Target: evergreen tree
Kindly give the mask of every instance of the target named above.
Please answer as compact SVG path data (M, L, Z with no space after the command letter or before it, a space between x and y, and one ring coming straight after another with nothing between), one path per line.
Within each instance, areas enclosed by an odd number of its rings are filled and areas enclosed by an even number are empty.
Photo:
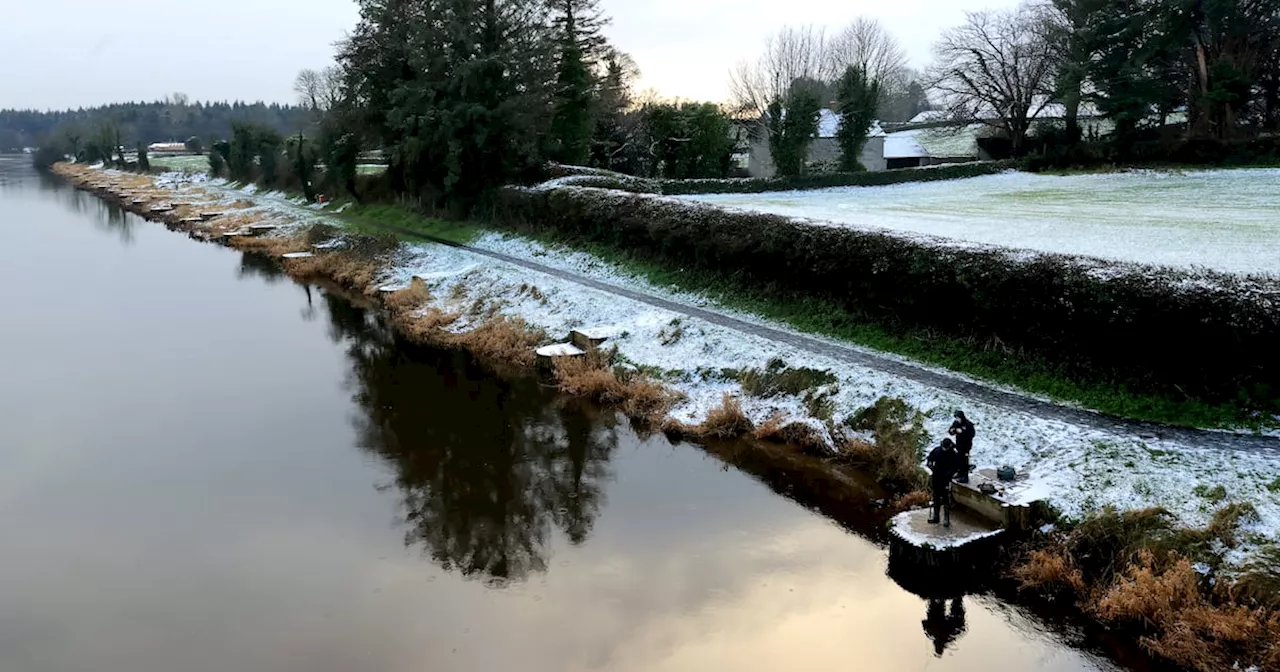
M562 163L578 165L587 163L590 154L594 123L593 103L596 86L593 70L604 43L600 30L605 22L596 0L555 0L553 24L558 46L557 76L552 125L553 157Z
M599 88L591 162L594 166L631 174L640 174L643 153L639 144L639 135L644 116L633 108L631 89L633 80L638 76L638 70L628 55L610 49L605 56L604 76Z
M817 133L821 104L816 94L807 87L794 87L786 99L774 98L766 112L770 151L778 176L793 176L801 174L805 169L810 146Z
M290 137L286 145L286 149L293 175L298 181L308 202L314 202L316 198L313 181L317 159L314 144L301 133Z
M346 75L346 88L358 117L351 127L380 140L390 159L387 176L391 188L427 202L469 207L487 190L510 182L540 165L548 78L545 53L546 26L541 23L538 0L360 0L362 20L339 56Z
M273 187L277 185L280 177L279 167L281 155L281 149L284 143L279 133L269 128L258 128L256 135L256 149L261 176L261 182L268 187Z
M148 147L146 143L140 140L136 143L137 159L137 170L144 173L150 172L151 168L148 155Z
M227 162L228 174L231 180L238 182L249 183L254 181L255 160L257 153L257 144L258 134L257 130L253 125L245 123L232 123L232 136L229 146L229 154Z
M859 66L849 66L838 82L837 91L838 114L841 122L837 137L841 152L838 169L843 172L858 172L866 169L860 162L860 157L867 140L868 131L875 118L880 98L880 83L868 77L866 72Z

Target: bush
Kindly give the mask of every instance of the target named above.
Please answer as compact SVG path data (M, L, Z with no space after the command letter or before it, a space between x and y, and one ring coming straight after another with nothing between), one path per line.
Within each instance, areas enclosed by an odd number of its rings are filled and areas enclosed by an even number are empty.
M769 289L776 296L830 301L844 308L855 319L878 323L897 333L942 332L980 348L992 343L1012 354L1056 363L1055 375L1133 384L1143 391L1244 406L1263 411L1280 412L1280 348L1280 281L1195 270L1180 270L972 245L958 246L944 240L850 227L818 226L781 216L726 210L702 204L590 189L504 190L497 210L511 224L605 245L663 264L731 276L744 285ZM952 168L956 170L992 170L990 163ZM893 173L863 173L870 179L893 179ZM908 172L943 175L943 168Z

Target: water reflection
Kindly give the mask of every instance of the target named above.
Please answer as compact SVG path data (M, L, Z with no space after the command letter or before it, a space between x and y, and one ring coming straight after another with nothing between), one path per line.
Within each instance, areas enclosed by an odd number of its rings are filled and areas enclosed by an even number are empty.
M276 284L288 278L279 262L264 254L252 253L245 253L241 255L241 260L237 276L242 279L259 278L270 284ZM310 288L308 287L307 292L310 298Z
M387 461L395 470L394 485L402 494L408 545L419 545L437 564L466 576L503 582L520 580L547 569L549 533L554 525L575 545L586 541L605 498L604 487L613 477L607 465L618 444L618 419L609 413L594 417L587 412L558 404L533 381L507 382L494 380L462 356L423 349L403 341L365 309L327 292L320 292L331 338L343 344L352 365L348 386L360 411L351 418L361 447Z
M922 626L927 637L933 642L935 655L940 658L948 647L957 641L966 631L965 611L962 597L956 597L950 601L950 610L947 609L947 601L942 599L929 599L927 605L926 619L922 621Z
M126 245L134 245L136 238L136 227L146 224L145 220L132 216L117 203L105 200L93 194L75 188L58 178L31 170L20 163L6 158L0 164L0 190L25 190L34 182L40 192L65 205L77 214L83 215L99 229L115 235Z

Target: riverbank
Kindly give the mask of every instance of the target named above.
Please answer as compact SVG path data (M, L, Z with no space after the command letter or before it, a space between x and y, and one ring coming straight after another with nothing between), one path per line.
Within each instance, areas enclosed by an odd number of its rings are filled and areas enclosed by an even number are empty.
M198 236L277 256L288 253L307 255L282 260L288 273L300 278L327 278L384 301L402 331L424 341L468 349L496 367L531 367L533 347L580 328L604 333L617 353L614 368L600 358L557 369L556 380L564 391L619 406L641 425L695 435L732 437L750 434L805 446L826 469L851 471L854 463L884 469L881 480L916 473L915 441L943 436L951 409L963 406L980 426L979 465L1013 464L1028 475L1026 497L1047 497L1070 518L1080 519L1105 504L1128 510L1161 504L1173 512L1171 525L1208 525L1230 500L1256 499L1255 514L1237 520L1235 548L1205 549L1221 559L1218 576L1226 578L1267 546L1277 526L1276 503L1267 481L1279 474L1273 456L1226 452L1155 437L1132 437L1035 418L894 377L886 373L686 315L460 249L356 237L342 230L343 219L280 196L179 176L147 177L110 173L112 181L129 188L128 208ZM587 256L485 232L473 244L636 288L637 280ZM61 174L90 188L102 173L81 167L60 167ZM667 293L665 297L692 305L701 299ZM877 400L896 397L904 403L878 405Z

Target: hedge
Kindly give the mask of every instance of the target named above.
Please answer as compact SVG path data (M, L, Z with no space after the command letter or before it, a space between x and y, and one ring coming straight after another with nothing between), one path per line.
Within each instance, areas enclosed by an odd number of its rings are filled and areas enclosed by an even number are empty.
M857 186L883 186L911 182L935 181L968 178L995 174L1014 168L1016 164L1012 162L975 162L971 163L942 165L932 167L856 173L820 173L789 177L767 178L675 180L659 180L661 193L668 195L683 195L725 193L758 193L776 191L805 190Z
M510 224L593 241L670 264L714 271L787 295L838 300L853 316L892 328L927 329L996 344L1057 363L1068 373L1087 372L1092 377L1212 401L1242 401L1255 407L1273 404L1280 392L1280 281L1266 277L1243 277L1198 270L1190 271L964 244L944 239L825 225L774 215L729 211L698 203L605 190L567 187L546 189L508 189L499 198L499 215Z

